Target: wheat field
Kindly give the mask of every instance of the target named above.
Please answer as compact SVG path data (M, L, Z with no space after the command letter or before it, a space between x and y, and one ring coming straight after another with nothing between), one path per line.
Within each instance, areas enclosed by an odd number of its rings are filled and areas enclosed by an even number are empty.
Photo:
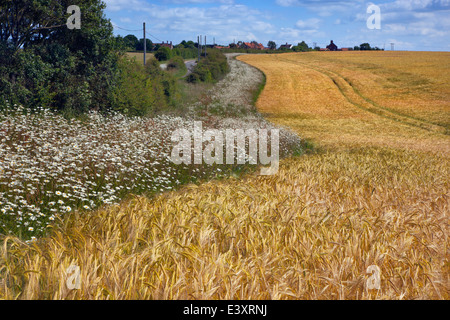
M347 146L375 146L436 152L448 154L450 146L448 136L450 125L450 53L404 52L340 52L330 55L318 52L313 52L302 55L296 54L242 56L240 59L257 67L268 75L270 79L258 102L258 109L274 122L284 124L298 131L302 136L328 147Z
M267 84L257 103L258 110L274 123L287 126L315 145L317 152L282 160L278 174L273 176L248 175L241 179L233 178L187 186L178 191L168 192L154 198L134 197L117 205L103 208L86 215L74 211L47 236L29 245L14 237L5 237L0 252L0 299L15 299L449 299L449 230L448 219L449 147L450 77L444 70L449 67L448 53L338 53L247 55L238 58L265 72ZM71 291L66 284L70 265L79 265L81 287ZM378 290L368 287L367 282L371 276L367 271L370 266L378 266L381 280Z

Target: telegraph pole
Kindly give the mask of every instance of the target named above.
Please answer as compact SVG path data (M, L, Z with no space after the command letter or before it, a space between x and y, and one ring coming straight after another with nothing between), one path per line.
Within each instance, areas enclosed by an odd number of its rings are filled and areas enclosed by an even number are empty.
M205 36L205 40L204 44L205 48L205 54L204 52L205 58L207 56L207 52L206 51L207 47L207 43L206 34Z
M392 43L391 44L391 51L394 51L394 45L396 44Z
M197 49L198 53L198 62L200 62L200 38L199 35L197 40L198 44L198 51Z
M143 31L144 47L144 56L143 54L144 58L143 58L144 60L144 67L146 64L146 25L144 21L143 26Z

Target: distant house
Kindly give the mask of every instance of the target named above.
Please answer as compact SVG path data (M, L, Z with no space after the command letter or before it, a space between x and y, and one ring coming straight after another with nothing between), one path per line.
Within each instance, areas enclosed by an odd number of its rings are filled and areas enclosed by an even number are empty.
M335 45L332 39L331 42L326 48L330 51L338 51L338 48L336 44Z
M286 49L290 50L294 47L293 46L292 44L285 43L287 44L281 45L279 49Z
M229 49L230 47L231 46L224 47L226 46L215 45L214 48L217 49Z
M253 42L249 43L250 42L244 42L241 46L241 48L248 49L261 50L265 50L266 48L260 43Z
M156 46L163 47L167 47L172 50L173 49L173 45L171 40L169 44L169 42L168 40L166 44L164 41L161 43L154 43L155 48Z

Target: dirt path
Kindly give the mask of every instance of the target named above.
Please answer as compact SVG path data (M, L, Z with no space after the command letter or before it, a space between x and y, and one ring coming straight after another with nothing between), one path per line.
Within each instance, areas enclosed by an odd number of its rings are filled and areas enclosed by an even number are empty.
M183 77L183 78L188 76L192 73L194 69L197 64L197 60L187 60L189 61L185 61L185 64L187 68L187 72Z

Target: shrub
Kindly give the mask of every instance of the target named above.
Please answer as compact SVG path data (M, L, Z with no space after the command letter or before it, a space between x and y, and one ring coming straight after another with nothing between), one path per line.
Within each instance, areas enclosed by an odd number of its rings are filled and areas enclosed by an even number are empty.
M194 69L191 75L188 76L187 81L190 82L215 82L221 79L225 75L229 72L230 68L226 57L223 53L218 50L207 50L207 58L202 58L201 60Z
M123 113L134 116L140 116L152 113L155 102L155 97L153 88L153 84L150 80L148 75L143 68L138 63L122 58L119 63L120 77L118 85L114 93L115 102L114 105L114 109Z
M172 69L185 70L187 69L183 58L180 56L174 56L169 62L167 66L168 70Z
M170 49L166 47L160 47L155 54L155 58L159 61L166 61L172 58L172 53Z
M113 96L114 98L113 109L122 113L132 116L144 116L154 114L164 109L173 104L177 101L179 95L177 83L175 79L172 75L162 71L156 59L150 59L145 67L134 61L123 58L119 60L120 80L115 88Z

